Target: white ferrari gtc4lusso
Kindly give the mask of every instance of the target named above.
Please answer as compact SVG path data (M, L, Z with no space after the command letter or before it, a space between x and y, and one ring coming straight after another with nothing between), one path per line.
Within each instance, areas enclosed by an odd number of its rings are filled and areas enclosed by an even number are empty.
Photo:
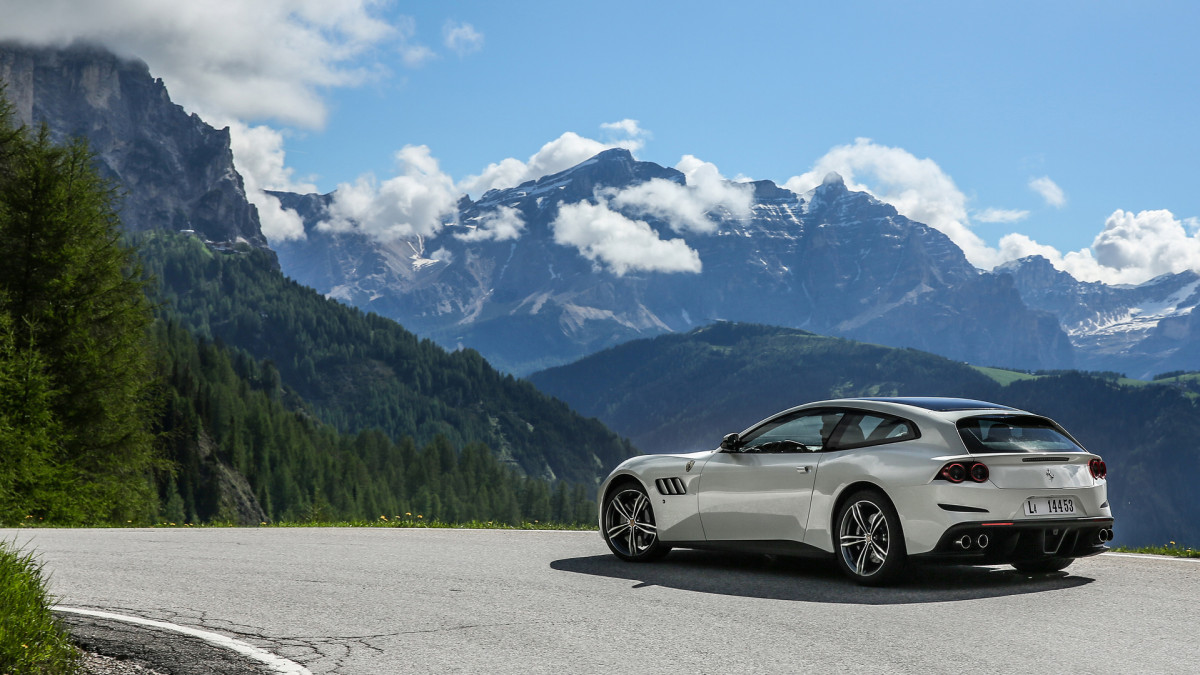
M1050 419L1010 407L974 400L947 398L858 398L816 402L782 411L741 432L726 436L718 449L687 454L647 455L630 458L615 468L599 489L599 523L603 538L617 558L634 562L658 559L674 547L726 549L787 555L832 554L847 577L861 584L878 585L894 581L910 561L962 564L1010 564L1026 574L1064 570L1075 558L1102 553L1112 536L1113 518L1107 496L1106 465L1100 457L1085 450L1067 431Z

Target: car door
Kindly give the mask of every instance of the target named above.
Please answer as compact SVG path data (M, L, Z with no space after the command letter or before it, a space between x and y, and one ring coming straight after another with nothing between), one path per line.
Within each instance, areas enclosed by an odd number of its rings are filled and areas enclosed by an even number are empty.
M701 522L707 541L803 541L817 469L819 453L826 445L845 411L830 409L818 409L785 414L767 421L743 435L737 450L714 453L701 468L698 502Z

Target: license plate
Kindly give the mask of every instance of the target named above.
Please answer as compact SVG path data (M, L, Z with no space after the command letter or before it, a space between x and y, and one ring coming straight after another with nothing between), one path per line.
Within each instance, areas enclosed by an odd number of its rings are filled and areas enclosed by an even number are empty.
M1024 507L1025 516L1045 516L1076 515L1076 510L1073 498L1065 497L1051 497L1049 498L1035 498L1026 500Z

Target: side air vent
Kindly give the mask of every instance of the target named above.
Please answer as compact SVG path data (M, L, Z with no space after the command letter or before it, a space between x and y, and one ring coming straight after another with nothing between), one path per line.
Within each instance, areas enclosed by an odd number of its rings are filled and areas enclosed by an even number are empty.
M686 486L680 478L666 478L655 480L658 491L663 495L683 495L687 493Z

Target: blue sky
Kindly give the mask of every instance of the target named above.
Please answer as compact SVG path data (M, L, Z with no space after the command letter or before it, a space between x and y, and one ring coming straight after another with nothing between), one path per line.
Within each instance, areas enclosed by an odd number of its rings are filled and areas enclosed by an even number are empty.
M1160 272L1200 267L1196 157L1200 156L1195 110L1200 89L1200 4L1090 2L1018 3L712 3L574 2L346 3L324 15L315 1L272 0L246 15L237 3L212 3L229 14L224 24L141 0L78 3L50 0L38 11L0 0L15 17L0 34L45 42L87 36L145 60L177 99L209 120L261 129L262 187L301 187L329 191L369 173L382 183L398 173L396 153L407 146L426 146L439 171L457 183L508 157L524 161L567 132L606 143L622 136L600 125L636 119L636 156L673 167L687 154L713 164L728 178L771 179L781 184L815 171L848 166L852 182L952 235L982 268L1015 254L1055 249L1059 267L1108 281L1139 281ZM107 19L83 17L73 26L52 18L64 6L107 5L105 15L123 15L128 34L94 27ZM219 90L211 72L236 76L239 68L256 78ZM191 32L197 46L190 55L175 47ZM288 47L293 32L314 41ZM286 93L288 78L308 99ZM252 173L249 149L238 167Z

